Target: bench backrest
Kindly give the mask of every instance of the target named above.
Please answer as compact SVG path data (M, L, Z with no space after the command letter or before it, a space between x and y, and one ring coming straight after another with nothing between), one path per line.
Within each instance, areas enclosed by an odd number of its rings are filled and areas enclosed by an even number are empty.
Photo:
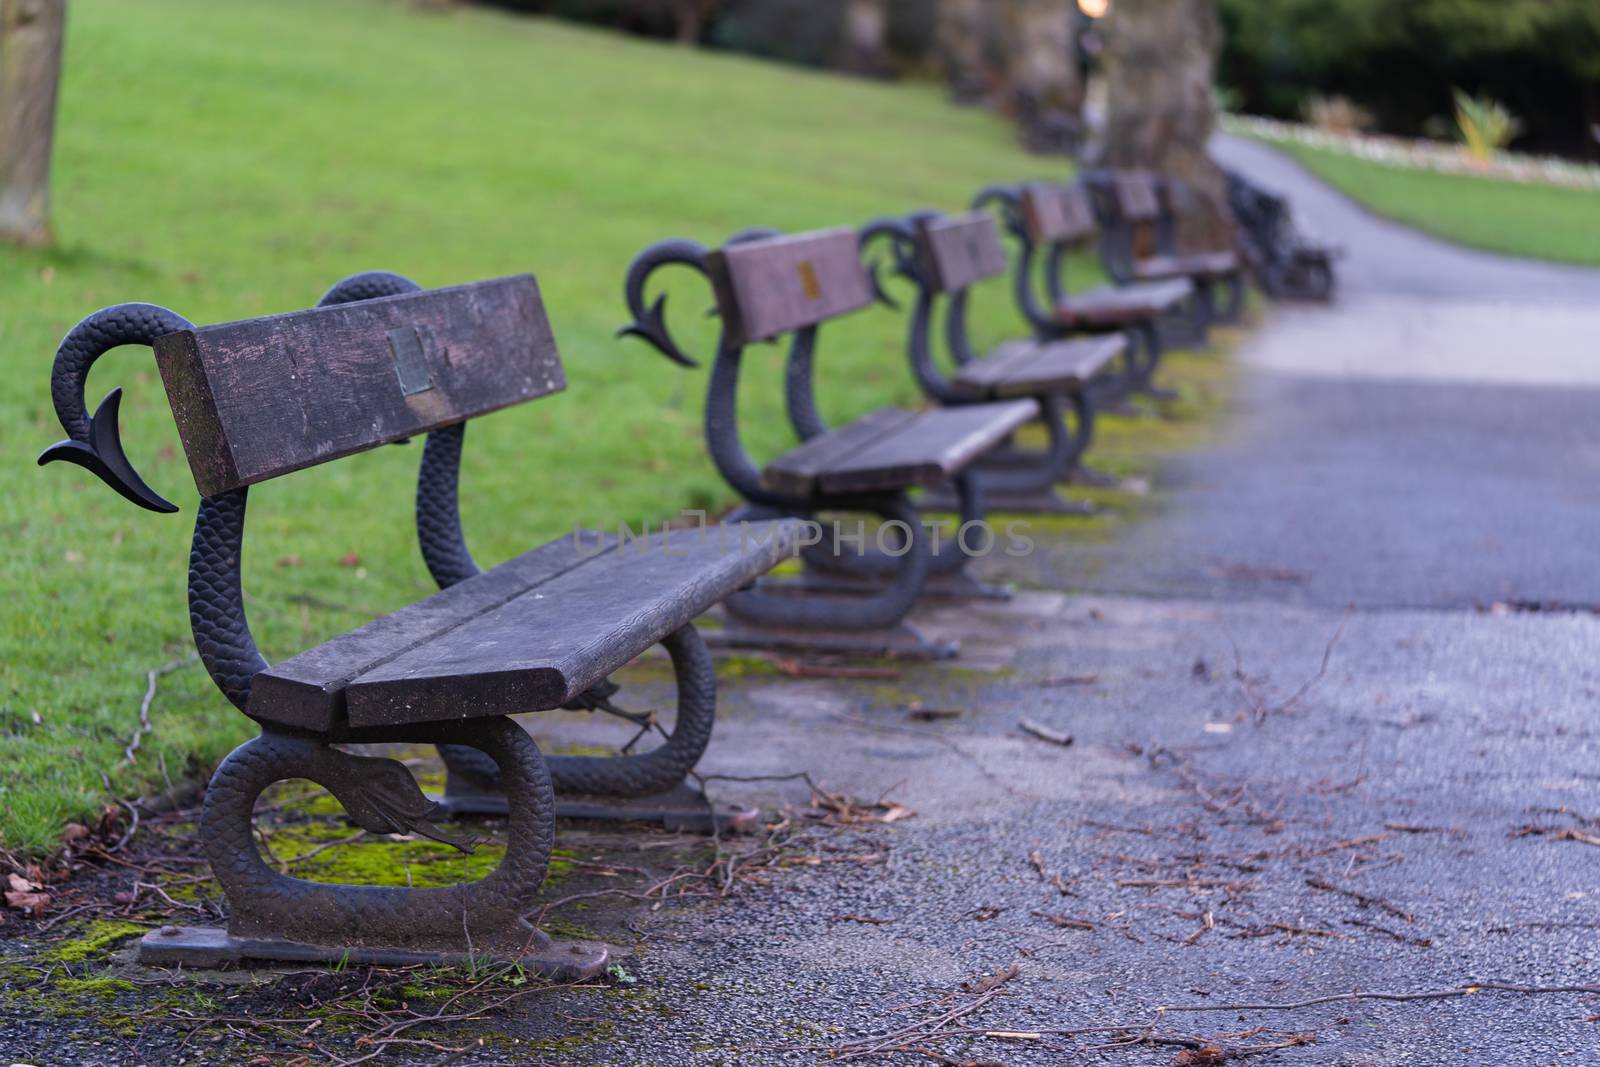
M1155 175L1141 172L1116 172L1111 178L1111 190L1119 214L1128 222L1139 223L1156 222L1161 215L1159 180Z
M560 391L565 387L563 370L535 278L520 276L179 331L155 341L157 361L196 483L202 495L210 496L460 422L497 409Z
M865 308L874 302L874 290L860 257L857 233L848 227L734 243L708 255L707 264L727 338L734 345L764 340Z
M979 281L1004 274L1009 264L994 217L986 212L972 212L957 216L918 219L917 230L921 251L935 292L957 292Z
M1092 204L1085 189L1078 185L1034 183L1024 188L1021 197L1024 222L1030 238L1036 244L1043 245L1079 242L1092 235L1096 228Z

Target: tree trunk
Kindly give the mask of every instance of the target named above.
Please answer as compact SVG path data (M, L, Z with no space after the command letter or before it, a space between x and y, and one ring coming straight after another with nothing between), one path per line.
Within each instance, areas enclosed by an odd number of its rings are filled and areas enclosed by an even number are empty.
M978 103L988 99L999 79L996 70L998 54L1003 50L1003 0L939 0L936 31L938 62L953 97L959 103Z
M1083 87L1078 75L1076 39L1075 0L1010 0L1007 12L1007 92L1023 126L1024 142L1035 151L1071 152L1082 137Z
M888 13L886 0L847 0L843 21L842 68L851 73L876 77L886 76L891 71L886 48Z
M673 0L671 5L675 24L675 38L678 45L693 46L698 44L704 31L705 23L718 6L719 0Z
M40 247L51 242L48 207L49 175L65 20L65 0L0 0L0 240Z
M1100 162L1111 168L1144 169L1178 180L1190 195L1179 203L1179 239L1185 248L1231 247L1232 239L1223 174L1206 150L1214 125L1213 77L1222 34L1215 0L1114 0L1109 16L1103 20L1106 39L1104 66L1109 101Z

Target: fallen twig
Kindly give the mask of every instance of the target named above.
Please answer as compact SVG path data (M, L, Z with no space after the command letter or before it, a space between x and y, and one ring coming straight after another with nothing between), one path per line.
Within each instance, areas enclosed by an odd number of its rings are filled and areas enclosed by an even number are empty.
M149 717L151 706L156 693L159 678L185 667L197 660L197 654L191 654L180 659L171 661L157 668L146 671L147 686L139 707L138 716L138 727L124 749L125 758L130 764L135 762L135 754L142 744L143 738L153 730Z
M1070 735L1057 731L1028 719L1023 719L1017 724L1022 731L1040 739L1064 747L1071 746L1074 742L1074 738Z

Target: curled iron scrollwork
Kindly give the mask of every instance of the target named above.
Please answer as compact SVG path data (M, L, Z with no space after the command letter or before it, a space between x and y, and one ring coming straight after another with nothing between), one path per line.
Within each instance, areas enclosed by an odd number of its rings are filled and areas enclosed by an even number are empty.
M675 362L687 367L696 367L700 364L679 346L667 326L665 311L667 297L665 293L658 295L654 301L646 303L646 287L649 279L658 269L671 265L688 266L709 279L709 273L705 264L706 248L698 242L685 239L670 239L651 245L636 256L628 268L624 288L625 299L632 321L617 331L617 337L638 337Z
M125 303L98 310L75 325L59 345L52 370L51 391L54 409L68 438L47 448L38 458L39 465L60 461L83 466L132 503L158 513L175 513L178 507L154 491L131 464L122 446L118 426L122 390L113 388L90 417L86 408L85 389L88 374L98 359L113 348L129 344L152 346L158 337L192 327L192 323L168 309L145 303Z

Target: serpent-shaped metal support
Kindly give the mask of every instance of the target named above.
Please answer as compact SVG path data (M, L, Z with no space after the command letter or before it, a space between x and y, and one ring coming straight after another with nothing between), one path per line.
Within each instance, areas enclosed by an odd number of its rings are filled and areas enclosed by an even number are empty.
M604 948L555 944L523 918L536 904L553 845L552 789L540 750L524 730L508 718L494 717L385 731L385 740L452 742L471 746L493 762L506 782L511 811L505 856L492 872L475 882L433 888L333 885L294 878L273 869L261 858L252 829L252 809L263 789L277 781L304 777L331 792L356 824L373 833L406 832L435 813L402 763L347 754L318 739L268 730L235 750L218 767L208 789L199 832L209 862L231 905L226 941L191 930L151 934L147 956L182 959L207 946L221 954L397 963L492 957L519 960L556 975L592 974L605 964ZM472 846L451 842L466 853Z
M731 619L769 631L772 645L807 643L806 634L823 635L844 631L858 634L895 628L900 634L901 651L911 655L921 639L901 626L926 582L932 557L919 514L902 492L848 497L800 497L768 490L740 438L737 396L744 347L731 337L724 322L712 362L704 415L704 435L714 467L747 504L728 518L729 523L781 517L812 519L821 511L864 511L880 515L886 522L902 523L909 534L902 553L894 557L893 574L881 588L859 596L818 598L800 591L776 592L758 587L733 594L723 602ZM618 331L619 336L639 338L684 367L700 365L672 336L665 317L666 294L649 301L647 284L656 271L671 266L685 266L711 280L705 262L708 250L698 242L678 239L655 243L636 256L625 275L624 296L632 321ZM803 441L828 430L816 406L813 377L816 329L807 326L791 336L785 378L785 404L790 423ZM774 235L772 230L747 230L731 238L729 244ZM746 644L765 641L751 633Z
M410 963L482 953L518 958L552 973L591 975L605 967L605 949L557 947L520 919L543 878L553 831L548 773L533 741L508 720L491 719L320 736L293 734L270 726L222 763L209 787L201 834L214 871L229 900L230 931L163 928L141 942L141 958L148 962L211 965L246 957ZM497 872L473 885L443 889L327 885L291 879L267 868L256 851L250 824L253 801L264 787L283 778L310 778L332 791L356 823L377 833L416 833L461 846L431 824L434 811L403 764L382 758L352 756L331 747L330 741L450 740L483 749L515 786L512 846ZM120 391L112 391L91 420L86 411L83 387L94 364L106 351L124 344L152 345L159 336L193 326L171 311L146 304L123 304L94 313L75 326L59 346L52 373L52 399L68 439L46 450L39 463L64 460L86 467L126 498L151 510L170 512L177 508L150 489L127 459L118 435L116 416ZM269 666L255 643L245 612L241 568L248 489L240 488L200 500L190 556L189 597L191 628L201 661L224 697L247 712L254 677Z
M715 713L715 680L709 656L696 630L687 626L662 642L671 655L678 682L678 711L672 732L664 743L648 753L601 757L547 756L547 760L556 793L635 798L661 793L681 784L708 747ZM441 590L482 573L466 543L459 507L460 464L466 426L462 423L428 434L421 458L415 508L419 545L425 564ZM499 814L506 806L494 763L471 747L444 744L438 750L448 772L445 803L461 813ZM318 307L419 291L419 285L399 275L371 271L343 279L322 295ZM609 701L619 687L605 680L566 706L568 710L615 710Z

